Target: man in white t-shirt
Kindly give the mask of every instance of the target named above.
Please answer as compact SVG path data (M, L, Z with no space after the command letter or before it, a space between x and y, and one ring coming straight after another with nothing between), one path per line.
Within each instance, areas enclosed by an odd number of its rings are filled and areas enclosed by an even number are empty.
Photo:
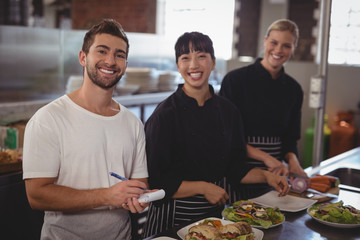
M32 208L45 211L44 222L40 239L130 239L131 229L129 210L134 213L143 211L149 204L139 203L137 199L148 187L147 180L148 176L145 149L145 140L143 126L140 120L127 109L112 98L114 88L126 71L129 46L127 37L119 23L110 19L105 19L86 33L82 48L79 54L79 62L84 68L84 80L81 88L67 95L60 97L42 108L31 118L26 127L23 154L23 177L25 181L28 199ZM109 172L114 172L131 180L122 181L109 175Z

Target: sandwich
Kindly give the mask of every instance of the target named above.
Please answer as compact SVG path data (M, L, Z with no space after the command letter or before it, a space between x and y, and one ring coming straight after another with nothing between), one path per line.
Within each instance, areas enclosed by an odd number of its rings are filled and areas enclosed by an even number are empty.
M218 231L221 227L223 227L223 225L221 221L217 219L205 219L201 224L214 226Z
M188 232L185 237L185 240L221 240L222 238L220 233L214 226L201 224L202 225L196 225L190 228Z
M250 225L246 222L237 222L233 224L224 225L219 231L223 239L229 239L234 240L232 239L241 240L254 240L254 234Z

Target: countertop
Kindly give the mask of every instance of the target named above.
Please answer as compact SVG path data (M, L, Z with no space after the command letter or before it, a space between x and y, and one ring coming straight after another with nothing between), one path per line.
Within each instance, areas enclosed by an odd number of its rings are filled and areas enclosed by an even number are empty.
M298 212L283 212L286 220L282 225L269 229L261 229L264 233L263 240L271 240L275 239L284 240L292 239L293 240L304 239L308 240L315 239L342 239L346 240L351 239L351 240L360 239L360 228L344 229L332 227L319 223L306 213L306 209ZM322 162L318 167L314 168L310 167L305 170L310 175L318 173L324 174L327 171L338 167L351 166L349 167L360 169L360 148L357 148ZM360 210L360 192L350 191L346 189L340 188L339 197L330 201L335 202L342 200L347 205L351 205ZM180 239L176 232L184 226L180 226L146 239L155 239L161 236L165 236L176 239ZM218 216L213 216L209 215L209 217L220 217Z
M360 228L346 229L340 229L324 225L314 220L307 213L305 209L299 212L283 212L286 220L282 225L268 229L261 229L264 233L263 240L290 240L288 239L294 240L331 239L337 240L339 239L350 240L360 239ZM342 200L348 204L352 205L355 207L360 208L360 194L340 189L339 198L332 201L337 201ZM176 232L185 226L180 226L151 237L147 238L147 240L154 239L161 236L165 236L177 239L181 239Z

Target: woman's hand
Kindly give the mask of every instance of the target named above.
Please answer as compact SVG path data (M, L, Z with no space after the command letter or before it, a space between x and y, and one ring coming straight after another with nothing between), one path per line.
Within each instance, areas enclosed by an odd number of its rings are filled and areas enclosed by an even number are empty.
M287 180L286 177L277 175L271 172L267 171L264 170L263 172L266 179L266 181L269 185L273 187L279 192L279 196L284 196L289 192L290 188Z
M225 205L227 200L229 199L229 196L226 191L222 188L212 183L207 183L207 181L204 185L203 193L204 197L209 201L209 203L216 205L214 204L221 205Z
M248 144L247 145L247 151L248 157L256 160L261 161L266 165L268 170L273 173L279 175L288 175L289 172L286 166L281 162L269 154Z
M288 182L285 176L280 176L266 170L255 168L254 168L249 171L241 181L241 183L246 184L262 183L265 182L269 185L273 187L279 192L279 196L283 196L287 194L290 189L289 186Z
M307 177L307 175L304 171L299 162L296 155L293 153L289 153L284 157L287 159L289 167L289 171L294 173L300 175Z
M228 194L227 193L224 189L220 187L215 184L203 181L182 181L182 182L178 190L178 191L171 197L176 199L178 198L182 198L194 196L199 194L202 195L212 204L224 205L229 198Z
M267 167L268 167L268 171L269 171L277 175L281 175L285 176L289 174L289 170L287 168L283 163L276 159L272 157L274 159L268 160L264 162Z

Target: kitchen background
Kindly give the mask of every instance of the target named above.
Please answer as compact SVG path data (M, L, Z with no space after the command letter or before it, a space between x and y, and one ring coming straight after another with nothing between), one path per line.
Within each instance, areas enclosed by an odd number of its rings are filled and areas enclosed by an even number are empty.
M249 64L258 56L262 56L262 44L263 36L269 24L278 18L288 18L296 22L300 29L299 45L293 59L286 64L286 71L300 83L304 91L304 97L302 121L302 137L299 143L300 159L305 166L311 164L311 153L309 156L309 136L315 110L309 107L310 78L318 74L318 59L317 50L318 46L320 2L316 0L220 0L191 1L161 0L108 0L104 1L88 0L1 0L0 5L0 121L4 125L27 119L41 106L66 92L68 80L72 76L82 75L82 69L78 61L78 55L86 29L103 18L116 18L124 27L130 40L129 67L154 68L159 75L164 71L171 71L176 75L176 69L173 46L177 37L184 31L198 30L207 34L213 39L217 61L217 67L211 79L212 85L220 84L223 76L229 70ZM353 125L357 132L350 132L354 138L351 143L351 148L360 145L355 138L358 134L360 126L359 104L360 100L360 63L353 60L360 59L360 19L360 6L358 1L333 0L333 5L338 4L333 16L340 12L342 24L349 26L346 20L356 24L349 30L358 34L352 40L353 50L348 52L340 51L338 45L345 45L346 31L343 29L338 38L331 38L330 47L334 50L329 53L329 60L325 112L327 116L327 123L330 130L335 130L337 113L341 111L351 112L353 121L347 121L348 126ZM144 110L130 103L129 106L136 114L145 111L145 121L157 104L150 101ZM338 26L332 22L332 30ZM328 137L325 142L325 147L330 147L327 142ZM324 157L329 157L329 153L325 152ZM140 96L136 94L133 98Z

